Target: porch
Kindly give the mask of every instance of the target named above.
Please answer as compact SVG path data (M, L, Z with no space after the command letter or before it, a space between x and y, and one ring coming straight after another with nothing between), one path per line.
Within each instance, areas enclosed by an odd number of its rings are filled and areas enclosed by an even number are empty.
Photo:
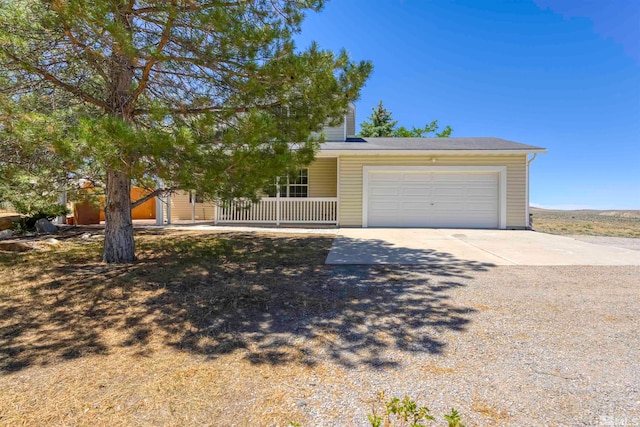
M281 226L285 225L334 226L338 225L337 168L337 158L318 158L306 168L302 168L296 176L281 177L274 184L273 188L265 189L263 197L255 203L245 200L223 201L211 202L203 199L193 192L179 191L164 199L157 197L157 225L182 220L194 222L205 220L218 224L227 224L231 225L244 224Z
M282 224L318 224L337 225L337 197L311 198L305 198L265 197L255 203L248 201L229 201L216 204L214 214L214 223L249 223L274 224L278 226Z
M156 225L179 223L199 223L205 221L217 224L235 224L292 225L296 224L305 225L322 225L333 226L338 225L337 216L338 201L337 197L265 197L256 202L245 200L221 201L213 203L195 203L194 199L185 203L179 203L177 209L170 207L175 204L173 199L184 197L180 195L176 197L169 197L167 201L159 198L157 208Z

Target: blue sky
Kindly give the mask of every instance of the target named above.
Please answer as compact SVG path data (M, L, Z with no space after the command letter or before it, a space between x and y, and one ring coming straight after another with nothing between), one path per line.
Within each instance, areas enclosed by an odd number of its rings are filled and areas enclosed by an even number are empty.
M531 168L531 203L543 207L613 209L640 209L640 0L505 0L501 1L353 0L332 0L320 14L309 14L298 39L299 48L306 47L314 39L321 47L337 51L344 47L354 60L367 59L374 63L374 72L356 105L358 125L370 115L372 107L382 100L402 126L420 126L437 118L441 125L451 124L455 136L494 136L547 148L549 152L538 156Z

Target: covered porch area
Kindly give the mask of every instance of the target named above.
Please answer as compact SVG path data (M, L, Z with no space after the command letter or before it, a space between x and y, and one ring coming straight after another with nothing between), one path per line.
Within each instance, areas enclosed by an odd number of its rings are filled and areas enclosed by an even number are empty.
M337 225L337 197L313 198L279 197L266 197L255 203L244 201L233 201L221 203L215 205L214 223L231 223L274 224L278 226L282 224L318 224Z
M218 224L244 224L281 226L298 225L338 226L337 158L318 158L307 167L288 177L281 177L274 182L273 190L255 202L247 200L205 201L198 197L197 193L184 191L175 193L166 198L157 198L156 215L156 225L188 221L195 222L208 221Z

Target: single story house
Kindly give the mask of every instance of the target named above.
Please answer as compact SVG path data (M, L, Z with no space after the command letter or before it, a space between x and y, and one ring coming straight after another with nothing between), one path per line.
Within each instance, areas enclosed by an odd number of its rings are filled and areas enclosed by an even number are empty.
M194 193L182 192L171 196L167 216L172 220L210 220L220 224L319 224L346 227L413 227L523 229L529 228L529 166L537 154L547 152L543 148L491 137L439 138L355 138L355 109L351 108L342 126L325 128L326 142L322 144L315 161L292 177L280 178L275 192L253 204L245 202L203 203Z

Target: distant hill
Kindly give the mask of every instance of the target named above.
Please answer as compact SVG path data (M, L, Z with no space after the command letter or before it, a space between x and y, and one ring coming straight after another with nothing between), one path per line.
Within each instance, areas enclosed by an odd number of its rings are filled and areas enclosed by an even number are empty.
M636 218L640 219L640 210L594 210L590 209L572 210L547 209L535 207L530 207L530 212L535 214L536 212L541 213L568 215L595 215L611 217L626 218Z
M535 230L554 234L626 237L640 238L640 210L592 210L588 209L578 210L559 210L530 207L533 221L533 226Z

